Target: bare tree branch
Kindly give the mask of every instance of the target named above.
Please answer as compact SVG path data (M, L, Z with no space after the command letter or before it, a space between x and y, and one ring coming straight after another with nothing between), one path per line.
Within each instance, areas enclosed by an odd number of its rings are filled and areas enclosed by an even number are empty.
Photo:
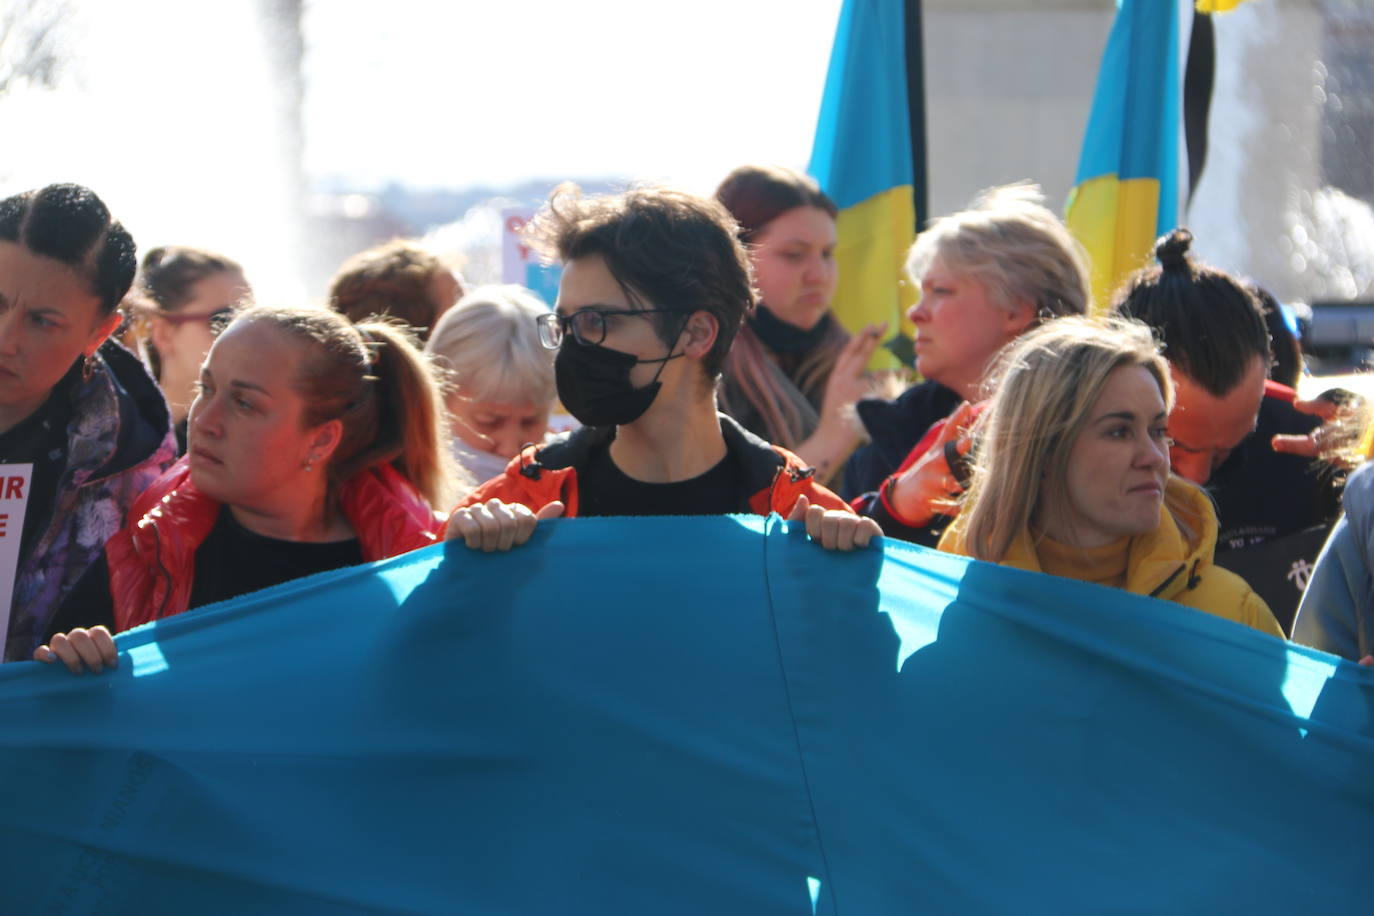
M62 33L70 12L68 4L59 0L0 0L0 95L21 87L54 87L60 75L63 59L61 48Z

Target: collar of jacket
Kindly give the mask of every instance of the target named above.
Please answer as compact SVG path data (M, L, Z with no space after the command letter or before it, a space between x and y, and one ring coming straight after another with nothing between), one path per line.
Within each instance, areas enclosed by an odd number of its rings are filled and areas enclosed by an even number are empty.
M1160 523L1155 529L1132 539L1129 552L1125 591L1171 601L1181 593L1197 586L1202 576L1211 565L1217 536L1217 519L1210 498L1198 487L1178 477L1171 477L1166 487L1165 498L1160 510ZM1042 571L1030 532L1024 530L1012 543L1002 564L1037 572Z
M544 471L579 470L584 467L591 450L609 444L615 437L615 427L584 427L561 434L545 445L527 449L521 455L520 474L533 480L539 480ZM723 438L728 452L738 460L743 471L746 491L752 493L770 486L779 471L789 463L773 446L751 433L727 415L718 413ZM799 466L790 470L797 479L811 476L814 470Z
M114 341L107 341L98 350L90 377L82 381L79 368L70 391L73 418L68 433L67 468L75 484L79 486L120 473L147 460L173 435L169 410L160 391L139 359ZM175 454L175 442L172 438L168 457Z

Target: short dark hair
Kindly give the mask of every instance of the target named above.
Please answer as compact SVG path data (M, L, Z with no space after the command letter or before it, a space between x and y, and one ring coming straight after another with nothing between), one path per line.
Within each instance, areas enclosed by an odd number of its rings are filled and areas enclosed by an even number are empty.
M1257 356L1267 371L1271 357L1270 339L1259 305L1249 284L1211 266L1194 262L1187 252L1194 236L1186 229L1176 229L1157 240L1153 251L1157 263L1134 273L1116 295L1112 310L1118 316L1140 320L1152 328L1164 347L1164 354L1171 364L1214 396L1223 396L1241 381Z
M748 244L775 218L798 207L812 207L824 211L834 220L838 215L838 208L813 179L806 175L780 166L758 165L744 165L733 170L716 189L715 198L723 204L739 224L741 240Z
M137 266L135 243L126 229L112 217L104 202L90 189L74 184L53 184L41 189L24 192L0 201L0 239L20 244L35 254L55 260L72 268L87 281L99 301L101 315L112 314L132 285Z
M660 188L640 188L616 195L584 197L575 185L558 186L529 227L530 240L541 252L565 262L600 254L613 277L633 303L642 299L659 308L710 312L719 324L716 342L701 364L709 379L718 376L729 348L755 299L747 255L737 236L737 225L720 202L679 191ZM684 322L681 314L651 314L658 337L670 346L680 333Z

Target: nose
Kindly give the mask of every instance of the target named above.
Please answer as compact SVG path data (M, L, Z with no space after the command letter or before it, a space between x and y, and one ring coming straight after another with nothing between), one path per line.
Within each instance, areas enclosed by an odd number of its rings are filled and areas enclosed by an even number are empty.
M513 427L509 429L504 428L488 436L492 443L491 452L503 458L513 458L524 444L518 427Z
M926 298L923 296L907 310L907 318L914 324L920 324L927 320L928 314L926 307Z
M1205 485L1210 477L1213 466L1213 450L1203 450L1197 451L1174 448L1170 450L1170 464L1174 473L1181 477L1200 485Z
M1143 438L1143 445L1138 450L1136 457L1137 467L1165 472L1169 471L1171 460L1169 451L1162 442L1148 436Z
M216 438L222 434L222 426L220 420L220 410L218 399L212 396L208 397L203 393L198 395L192 403L189 413L188 428L194 430L198 435Z
M826 278L827 266L825 259L818 253L808 257L803 276L804 282L812 286L824 284Z

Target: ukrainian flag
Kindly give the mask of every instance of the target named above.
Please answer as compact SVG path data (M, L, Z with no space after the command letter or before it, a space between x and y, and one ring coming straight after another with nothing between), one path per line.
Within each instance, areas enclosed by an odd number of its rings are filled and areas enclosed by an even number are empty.
M1180 102L1179 19L1177 5L1150 0L1122 0L1105 51L1081 155L1075 187L1068 200L1066 224L1091 255L1094 304L1099 309L1105 309L1115 288L1131 273L1148 263L1154 240L1177 225Z
M924 157L919 41L919 3L911 0L845 0L839 20L808 171L839 206L837 258L840 276L833 311L851 332L871 322L887 322L892 337L875 357L873 368L893 368L911 363L911 327L904 314L918 292L903 280L903 260L914 238L917 219L914 151ZM917 79L917 92L909 91L909 78ZM919 138L913 144L913 125ZM907 66L910 54L916 66Z

